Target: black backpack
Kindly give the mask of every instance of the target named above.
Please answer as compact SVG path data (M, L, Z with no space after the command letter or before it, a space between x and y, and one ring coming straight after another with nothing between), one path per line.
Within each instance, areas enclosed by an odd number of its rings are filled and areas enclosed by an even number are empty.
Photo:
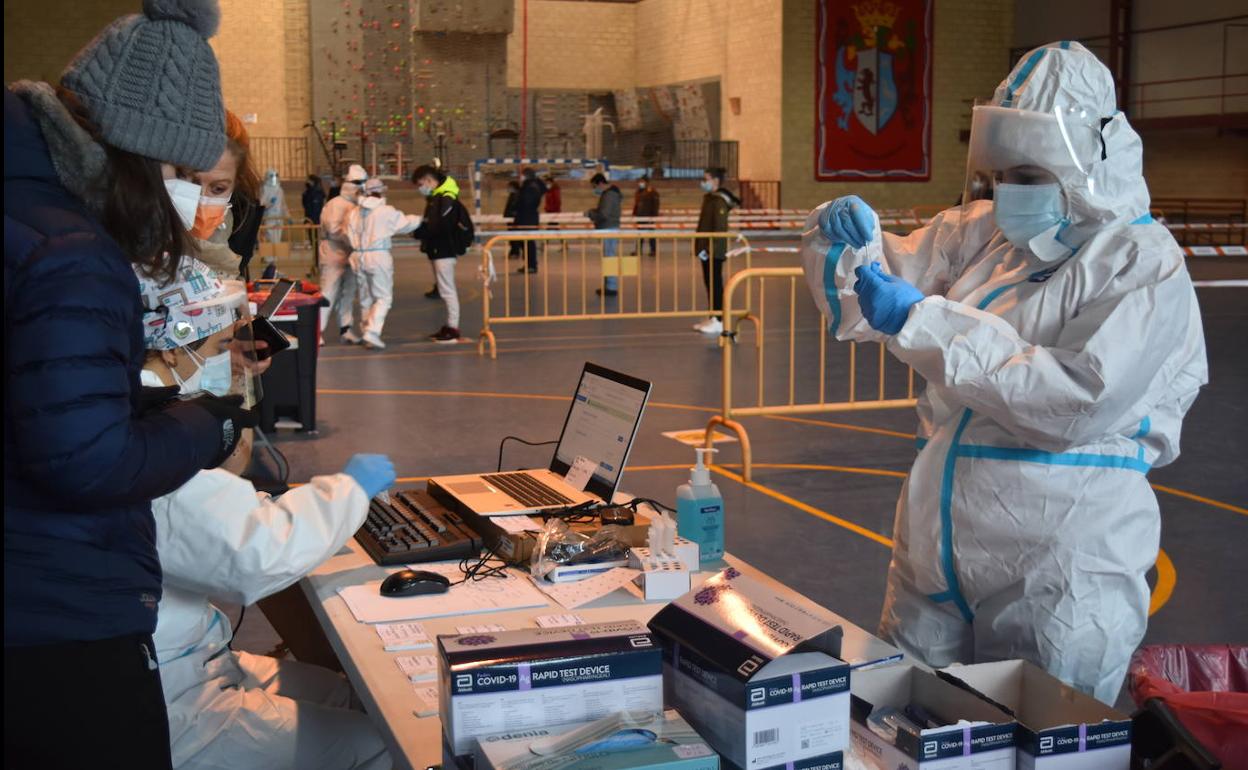
M453 200L452 211L447 214L449 229L449 238L456 256L462 256L473 245L475 237L475 229L471 216L465 206L457 200Z

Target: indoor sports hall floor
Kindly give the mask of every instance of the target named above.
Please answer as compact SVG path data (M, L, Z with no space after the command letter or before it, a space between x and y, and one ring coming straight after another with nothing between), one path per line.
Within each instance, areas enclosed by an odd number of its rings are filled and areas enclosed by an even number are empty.
M533 441L556 440L583 362L590 360L652 381L655 388L621 486L632 493L674 503L675 488L686 480L694 451L660 433L702 427L720 404L722 355L714 339L695 334L686 320L627 320L500 327L498 359L478 358L475 345L437 346L424 338L443 323L443 304L421 296L430 287L429 263L409 246L396 252L396 302L385 331L386 351L340 345L330 330L319 361L318 436L279 431L277 444L290 460L292 482L339 470L354 451L385 452L393 458L401 479L413 484L430 475L495 470L500 439L510 433ZM728 550L852 621L874 631L882 605L895 500L914 453L915 416L908 409L792 418L746 418L757 464L752 485L740 480L738 444L722 444L716 480L726 501ZM1200 288L1213 382L1202 392L1185 424L1181 459L1150 474L1162 508L1164 557L1152 575L1155 608L1145 642L1227 642L1248 639L1244 592L1248 580L1248 326L1248 288ZM482 317L476 259L462 259L459 268L465 334L475 338ZM768 388L783 388L787 374L787 328L769 336ZM509 444L503 468L545 466L551 451ZM818 322L803 285L798 283L798 341L813 341ZM240 640L244 648L265 650L263 623L249 616ZM797 348L796 366L808 378L818 364L812 349ZM794 264L792 253L756 259L756 265ZM890 386L904 387L904 369L890 359ZM769 292L768 302L787 301L787 284ZM872 354L866 367L872 375L876 360Z

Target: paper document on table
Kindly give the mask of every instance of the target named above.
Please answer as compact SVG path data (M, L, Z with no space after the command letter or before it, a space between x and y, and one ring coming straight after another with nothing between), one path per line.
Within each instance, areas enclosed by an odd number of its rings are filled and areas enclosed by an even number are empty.
M404 651L432 647L432 642L420 623L412 622L403 622L390 624L377 624L375 629L383 643L385 651Z
M411 682L430 680L436 677L438 669L438 661L433 655L420 655L418 656L397 656L395 661L401 671L408 677Z
M603 597L630 583L641 574L639 570L626 567L617 567L611 570L577 582L561 583L551 583L539 578L533 578L533 583L567 609L573 609Z
M600 464L583 456L578 456L569 469L565 476L565 481L571 486L579 491L584 491L594 472Z
M437 715L439 711L439 698L437 688L435 687L423 684L413 684L413 689L417 699L417 706L413 710L414 715L418 717L425 717Z
M384 597L379 594L380 581L376 581L339 588L338 592L358 621L366 623L388 623L397 621L520 609L545 606L548 602L529 580L514 570L508 570L505 577L471 581L451 586L447 593L404 597Z
M542 524L526 515L519 515L517 516L503 516L491 517L490 521L500 527L507 532L513 534L519 534L530 531L539 532L542 530Z
M480 624L478 625L470 625L458 626L456 630L458 634L464 635L467 634L487 634L507 631L506 627L500 624Z
M572 626L585 624L586 621L578 615L570 613L558 614L538 616L534 618L534 622L541 628L551 628Z

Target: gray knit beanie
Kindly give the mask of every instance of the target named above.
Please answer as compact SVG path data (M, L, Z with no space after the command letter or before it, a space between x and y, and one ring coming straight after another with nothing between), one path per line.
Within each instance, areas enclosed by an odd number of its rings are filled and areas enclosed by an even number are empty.
M117 148L160 161L201 170L213 167L226 147L225 122L218 65L207 39L215 34L221 18L217 0L143 0L143 14L123 17L110 24L80 51L62 74L61 85L78 97L105 141Z

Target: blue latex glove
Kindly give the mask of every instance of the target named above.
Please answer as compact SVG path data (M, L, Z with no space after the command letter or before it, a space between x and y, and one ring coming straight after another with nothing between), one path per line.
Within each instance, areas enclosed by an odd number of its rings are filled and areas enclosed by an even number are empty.
M389 489L396 482L396 472L392 462L388 456L380 454L354 454L343 469L343 473L352 477L361 487L369 498L373 497Z
M907 282L897 277L883 272L878 262L873 262L868 266L860 266L855 269L857 280L854 286L863 315L873 329L892 335L900 332L906 321L911 307L925 297L919 290Z
M860 249L872 240L874 228L873 210L859 196L849 195L836 199L822 211L819 223L820 229L827 238L835 243L844 243L855 249Z

